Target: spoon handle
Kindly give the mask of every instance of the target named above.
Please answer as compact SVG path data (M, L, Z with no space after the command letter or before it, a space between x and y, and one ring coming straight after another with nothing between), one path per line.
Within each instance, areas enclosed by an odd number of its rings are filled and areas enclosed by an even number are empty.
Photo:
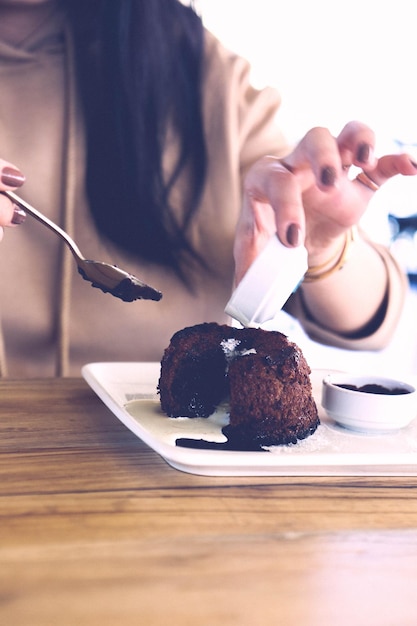
M87 260L81 253L78 247L72 238L60 227L28 203L11 191L0 192L25 211L56 234L66 243L73 255L77 264L79 272L84 279L92 283L92 286L100 288L104 293L108 292L124 301L129 302L140 299L154 300L157 301L162 298L162 293L137 278L114 265L97 261Z
M75 242L63 229L28 203L12 191L5 191L1 193L9 198L14 203L18 205L34 218L61 237L68 246L76 259L81 260L85 260L85 259Z

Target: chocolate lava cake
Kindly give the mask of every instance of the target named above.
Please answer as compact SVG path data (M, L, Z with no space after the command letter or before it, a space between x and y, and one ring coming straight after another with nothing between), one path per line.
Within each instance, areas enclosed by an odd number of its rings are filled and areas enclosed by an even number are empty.
M255 328L238 328L212 323L205 323L182 329L174 334L162 358L158 388L162 410L170 417L209 417L220 403L228 399L230 403L230 424L222 429L228 439L242 443L243 447L254 443L261 446L295 443L313 433L319 424L317 409L313 398L310 377L311 371L299 347L290 341L282 333Z

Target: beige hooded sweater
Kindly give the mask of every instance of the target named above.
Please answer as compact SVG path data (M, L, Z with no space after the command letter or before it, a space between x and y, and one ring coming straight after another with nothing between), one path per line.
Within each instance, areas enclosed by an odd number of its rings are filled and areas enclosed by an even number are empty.
M194 245L208 262L218 268L214 277L202 272L195 292L191 294L170 271L132 260L101 241L90 219L84 190L85 152L82 116L75 89L70 39L67 35L62 15L57 11L18 47L0 41L0 155L24 171L27 183L17 193L71 233L86 257L116 264L139 277L164 293L161 302L143 301L127 303L95 289L79 276L75 264L56 236L28 216L24 225L7 231L0 248L0 310L4 348L2 358L2 375L32 377L79 375L82 364L94 361L158 361L172 334L180 328L205 321L225 322L224 308L230 296L233 279L232 247L236 222L240 208L242 173L257 159L266 154L283 155L287 146L276 124L276 112L281 101L273 89L255 90L249 82L249 66L244 60L227 50L208 32L206 37L203 110L209 161L208 179L201 208L192 225L191 236ZM372 349L394 326L398 318L405 287L404 279L386 250L380 249L388 269L390 294L387 314L381 326L372 336L353 341L338 337L306 319L299 296L293 298L292 309L316 339L344 347Z

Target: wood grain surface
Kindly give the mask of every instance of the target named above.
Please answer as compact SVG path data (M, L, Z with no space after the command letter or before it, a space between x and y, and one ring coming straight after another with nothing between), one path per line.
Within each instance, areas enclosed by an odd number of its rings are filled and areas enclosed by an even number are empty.
M414 626L417 622L417 478L385 478L205 477L182 473L172 468L117 421L82 379L0 381L0 623L9 626L218 625L348 626Z

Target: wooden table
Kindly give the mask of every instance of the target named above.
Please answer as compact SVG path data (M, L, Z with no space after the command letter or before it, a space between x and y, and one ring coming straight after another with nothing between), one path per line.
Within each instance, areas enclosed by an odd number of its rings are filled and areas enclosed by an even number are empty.
M0 382L0 623L5 626L82 626L169 625L310 626L413 625L417 624L417 478L212 478L190 475L172 469L119 423L81 379Z

